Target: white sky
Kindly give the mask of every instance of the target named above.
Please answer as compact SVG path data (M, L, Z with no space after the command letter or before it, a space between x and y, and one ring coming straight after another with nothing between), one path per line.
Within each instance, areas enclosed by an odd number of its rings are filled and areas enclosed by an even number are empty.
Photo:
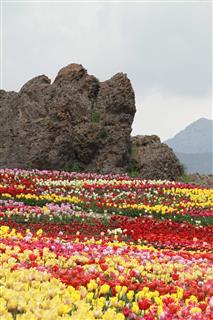
M135 92L137 111L133 125L133 134L157 134L164 140L171 137L191 122L201 117L212 118L212 25L212 12L211 3L204 1L196 2L192 1L158 2L107 3L103 1L98 3L66 3L62 1L57 3L22 1L9 2L3 1L2 10L2 63L1 67L2 77L1 87L6 90L13 90L18 91L25 82L37 75L44 74L53 79L60 68L70 63L81 63L89 72L103 81L121 71L127 73L132 83Z

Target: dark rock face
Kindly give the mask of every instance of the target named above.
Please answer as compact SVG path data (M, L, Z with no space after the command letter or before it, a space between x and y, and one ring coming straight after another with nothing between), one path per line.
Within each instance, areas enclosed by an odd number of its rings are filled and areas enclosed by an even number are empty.
M178 159L171 148L170 148L165 144L161 142L159 137L155 135L147 136L141 136L139 135L131 138L131 161L135 167L138 171L141 178L150 179L169 179L174 180L178 178L183 172L182 167Z
M104 173L119 173L126 172L132 163L139 169L140 177L153 179L160 178L174 179L182 173L180 164L172 150L166 145L161 143L157 136L137 136L130 139L131 128L136 109L134 92L130 82L126 75L122 73L117 74L105 82L101 82L93 76L89 75L81 65L71 64L61 69L53 83L44 75L36 77L26 83L21 89L19 93L0 90L0 167L34 168L45 169L61 169L97 171Z
M122 73L117 74L105 82L101 82L93 76L89 75L81 65L72 64L60 70L53 83L44 75L36 77L26 83L21 89L19 93L0 91L0 167L37 168L44 169L70 169L76 164L83 170L95 170L103 172L124 172L127 168L129 159L128 148L130 141L131 126L135 115L135 101L134 92L130 82L126 75Z

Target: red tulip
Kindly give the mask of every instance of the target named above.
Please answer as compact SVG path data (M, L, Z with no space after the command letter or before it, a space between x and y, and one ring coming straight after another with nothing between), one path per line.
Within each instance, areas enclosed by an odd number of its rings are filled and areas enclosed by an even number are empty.
M141 310L145 310L149 309L149 308L151 305L151 301L148 299L142 299L144 300L140 300L138 303L138 305Z

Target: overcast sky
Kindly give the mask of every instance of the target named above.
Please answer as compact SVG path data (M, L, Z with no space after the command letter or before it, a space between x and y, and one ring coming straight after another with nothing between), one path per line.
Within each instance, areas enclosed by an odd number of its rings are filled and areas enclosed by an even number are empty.
M102 81L106 80L116 73L121 71L127 74L131 81L135 92L137 111L133 125L133 134L158 134L162 140L171 137L191 122L201 117L212 118L212 63L211 59L212 41L211 29L212 21L211 3L203 1L199 2L177 2L108 3L104 2L94 3L47 3L17 2L4 2L2 16L3 49L2 66L2 89L19 91L25 82L37 75L45 74L53 80L60 68L70 63L81 63L89 72L97 77Z

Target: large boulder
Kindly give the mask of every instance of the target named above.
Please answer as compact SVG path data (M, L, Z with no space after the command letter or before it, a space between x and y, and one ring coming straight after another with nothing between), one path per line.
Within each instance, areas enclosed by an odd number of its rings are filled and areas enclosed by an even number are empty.
M167 179L174 180L181 176L183 172L183 168L178 159L171 148L170 148L165 144L161 142L159 137L155 135L145 136L139 135L131 138L131 159L130 166L131 170L135 170L141 178L150 179Z
M128 148L130 143L131 126L135 115L135 97L130 81L124 73L118 73L107 81L101 82L93 76L89 75L82 65L76 64L71 64L59 71L57 76L53 83L44 75L36 77L26 83L18 93L0 90L0 167L37 168L44 169L71 169L94 170L104 172L125 172L129 162Z

